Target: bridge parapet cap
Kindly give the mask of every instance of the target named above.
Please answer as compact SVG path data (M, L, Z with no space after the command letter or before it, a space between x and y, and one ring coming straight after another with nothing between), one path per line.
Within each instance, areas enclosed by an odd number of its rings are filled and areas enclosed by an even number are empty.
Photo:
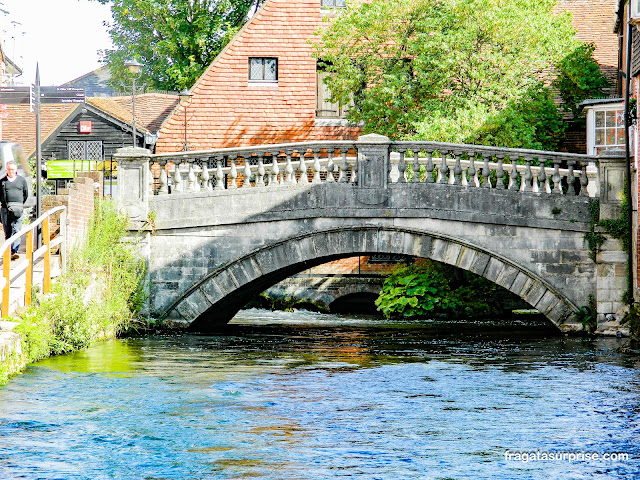
M509 157L514 158L534 159L544 158L550 160L556 159L562 161L598 162L599 156L562 152L558 152L542 150L506 148L481 145L426 141L394 141L390 143L390 148L393 149L406 151L407 149L416 150L423 150L431 153L435 151L444 152L459 152L469 154L475 153L492 156L499 158Z
M148 158L152 156L151 151L145 148L135 147L124 147L117 150L114 156L122 159L129 158Z
M358 137L358 143L377 144L389 144L390 142L389 137L378 134L373 133L365 135Z

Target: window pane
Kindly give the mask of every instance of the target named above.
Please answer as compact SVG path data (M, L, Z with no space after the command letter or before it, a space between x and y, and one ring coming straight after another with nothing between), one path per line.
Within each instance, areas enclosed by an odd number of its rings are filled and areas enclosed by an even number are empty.
M615 145L616 143L616 129L606 129L606 140L605 138L606 145Z
M618 129L617 130L617 140L616 144L622 146L624 146L625 142L624 133L624 128L620 128Z
M596 131L596 135L595 144L598 145L603 145L604 143L604 130L599 129L597 130Z
M277 80L277 59L265 59L264 80Z
M619 110L616 110L615 112L616 126L621 127L623 127L624 123L624 118L623 111Z
M615 118L615 112L613 111L606 111L606 125L607 127L611 127L615 126L616 123Z
M253 80L263 80L263 59L259 58L250 58L250 69L249 78Z
M597 111L596 113L595 111L596 123L596 127L604 127L604 112L602 111Z

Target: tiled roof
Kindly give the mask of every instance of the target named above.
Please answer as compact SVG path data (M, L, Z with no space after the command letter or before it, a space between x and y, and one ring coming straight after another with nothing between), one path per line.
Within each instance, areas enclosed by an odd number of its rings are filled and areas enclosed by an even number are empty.
M36 114L30 111L30 105L7 105L7 109L8 117L2 121L2 140L20 143L28 157L32 155L36 149ZM74 104L42 104L40 112L41 122L41 141L43 141L64 122L66 118L74 112L80 105Z
M2 120L2 140L20 143L28 157L35 153L36 143L36 118L35 113L31 112L29 105L7 105L8 118ZM160 124L178 103L178 95L150 94L136 95L136 123L140 132L150 131L155 133L159 128ZM41 104L41 138L42 142L61 125L81 105L73 104ZM92 106L108 115L129 125L131 124L131 97L93 97L86 99L86 104Z
M136 124L138 122L148 130L154 133L158 131L165 120L174 110L179 102L179 97L175 94L146 93L136 96ZM127 121L130 122L131 118L131 96L123 96L119 97L112 97L109 99L127 111Z
M186 129L190 150L199 150L219 147L312 140L354 139L360 131L357 127L341 126L327 127L315 125L316 96L316 60L313 56L314 49L308 41L322 25L321 0L266 0L258 11L222 51L191 89L193 96L187 106L187 124L185 129L184 107L178 106L162 126L155 152L182 151ZM248 65L249 57L278 57L278 82L272 84L248 83Z

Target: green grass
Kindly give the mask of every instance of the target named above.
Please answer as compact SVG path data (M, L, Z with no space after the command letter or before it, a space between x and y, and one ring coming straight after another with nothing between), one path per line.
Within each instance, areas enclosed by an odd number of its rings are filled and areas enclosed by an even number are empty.
M136 319L144 300L143 292L144 262L136 253L132 245L123 241L128 232L126 218L118 214L115 204L107 200L97 200L94 214L84 238L71 251L66 272L53 283L50 293L37 296L33 305L13 320L20 323L14 330L22 335L22 350L27 364L55 354L62 354L85 348L100 339L112 337L127 330Z

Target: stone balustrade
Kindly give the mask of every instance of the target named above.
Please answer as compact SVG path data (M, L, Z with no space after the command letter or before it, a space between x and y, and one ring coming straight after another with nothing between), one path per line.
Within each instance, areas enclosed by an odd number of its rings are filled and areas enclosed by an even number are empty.
M288 144L232 149L224 149L193 153L157 155L152 158L158 174L154 174L153 191L158 195L205 191L218 192L228 189L284 186L325 183L356 183L357 165L355 142L318 142L314 143Z
M412 183L457 185L474 188L491 188L545 194L598 196L598 157L565 153L431 142L390 142L384 137L376 136L379 141L374 144L384 157L376 168L386 170L387 179L377 184ZM151 166L152 192L159 195L209 191L214 194L231 189L289 186L337 182L342 183L358 184L358 170L366 155L362 153L367 146L365 135L358 142L342 141L312 142L154 155L150 157Z

